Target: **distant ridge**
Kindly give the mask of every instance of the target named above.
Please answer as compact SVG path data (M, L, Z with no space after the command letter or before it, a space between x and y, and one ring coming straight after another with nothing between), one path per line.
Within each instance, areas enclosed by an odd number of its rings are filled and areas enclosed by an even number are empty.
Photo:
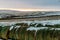
M9 21L7 22L12 21L22 21L25 20L23 21L29 20L27 21L32 20L53 20L60 19L60 11L21 11L9 10L0 10L0 21L5 21L3 22Z
M24 12L26 11L22 11L10 10L0 10L0 14L5 14L16 15L22 16L26 15L30 16L28 15L43 15L41 14L46 15L48 14L49 16L51 13L51 15L55 14L56 16L58 12L59 15L60 13L60 11L28 11ZM53 13L53 14L52 14L52 13Z
M0 10L0 20L1 18L6 19L21 19L34 18L38 18L42 17L55 16L60 16L60 11L22 11L10 10Z

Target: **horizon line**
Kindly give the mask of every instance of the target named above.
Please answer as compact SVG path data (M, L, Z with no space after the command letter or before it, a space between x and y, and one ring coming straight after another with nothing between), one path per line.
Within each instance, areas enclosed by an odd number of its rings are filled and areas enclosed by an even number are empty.
M60 9L56 9L52 8L54 9L50 8L43 8L39 9L27 8L23 8L25 9L21 8L20 9L14 8L0 8L0 10L11 10L22 11L60 11Z

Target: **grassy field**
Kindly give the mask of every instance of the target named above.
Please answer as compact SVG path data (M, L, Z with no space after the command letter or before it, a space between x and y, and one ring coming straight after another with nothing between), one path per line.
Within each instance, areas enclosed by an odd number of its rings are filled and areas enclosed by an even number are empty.
M56 25L45 25L44 27L42 24L37 24L37 26L35 26L36 25L36 23L35 24L32 24L32 23L29 25L27 23L16 23L17 24L11 25L11 26L0 26L0 38L2 38L4 40L5 39L5 40L8 40L10 38L11 40L60 40L60 24L56 24ZM40 28L39 30L37 28ZM30 27L32 27L32 29ZM38 30L36 31L36 29ZM30 29L29 29L30 28ZM28 30L27 29L28 29ZM33 30L32 30L33 29Z

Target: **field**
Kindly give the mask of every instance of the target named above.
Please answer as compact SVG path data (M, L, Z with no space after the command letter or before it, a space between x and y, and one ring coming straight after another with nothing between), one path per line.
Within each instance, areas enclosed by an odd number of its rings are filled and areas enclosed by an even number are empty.
M38 11L34 12L33 11L29 12L25 12L21 11L23 12L18 11L4 10L0 10L0 39L6 40L10 39L11 40L60 40L60 11L40 11L42 12ZM16 13L17 13L17 14L16 15Z
M4 39L7 40L9 39L14 40L60 40L60 25L57 21L56 23L57 20L54 21L53 19L53 22L49 21L46 23L46 20L45 22L41 21L40 22L38 21L29 21L31 22L26 21L22 22L24 21L20 22L10 22L12 23L8 22L0 22L0 38L2 38L4 40ZM59 19L58 21L60 22ZM54 24L54 22L55 22L55 23ZM9 24L8 25L8 23L9 23ZM45 24L44 25L44 23L45 23ZM48 24L47 25L47 23L48 23ZM52 25L52 23L53 23L53 24ZM4 24L5 24L5 25L4 26Z

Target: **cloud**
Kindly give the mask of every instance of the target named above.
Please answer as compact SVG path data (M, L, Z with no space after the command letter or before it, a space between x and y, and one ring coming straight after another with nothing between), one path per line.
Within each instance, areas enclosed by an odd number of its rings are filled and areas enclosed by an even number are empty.
M60 4L59 0L0 0L0 8L60 8Z

